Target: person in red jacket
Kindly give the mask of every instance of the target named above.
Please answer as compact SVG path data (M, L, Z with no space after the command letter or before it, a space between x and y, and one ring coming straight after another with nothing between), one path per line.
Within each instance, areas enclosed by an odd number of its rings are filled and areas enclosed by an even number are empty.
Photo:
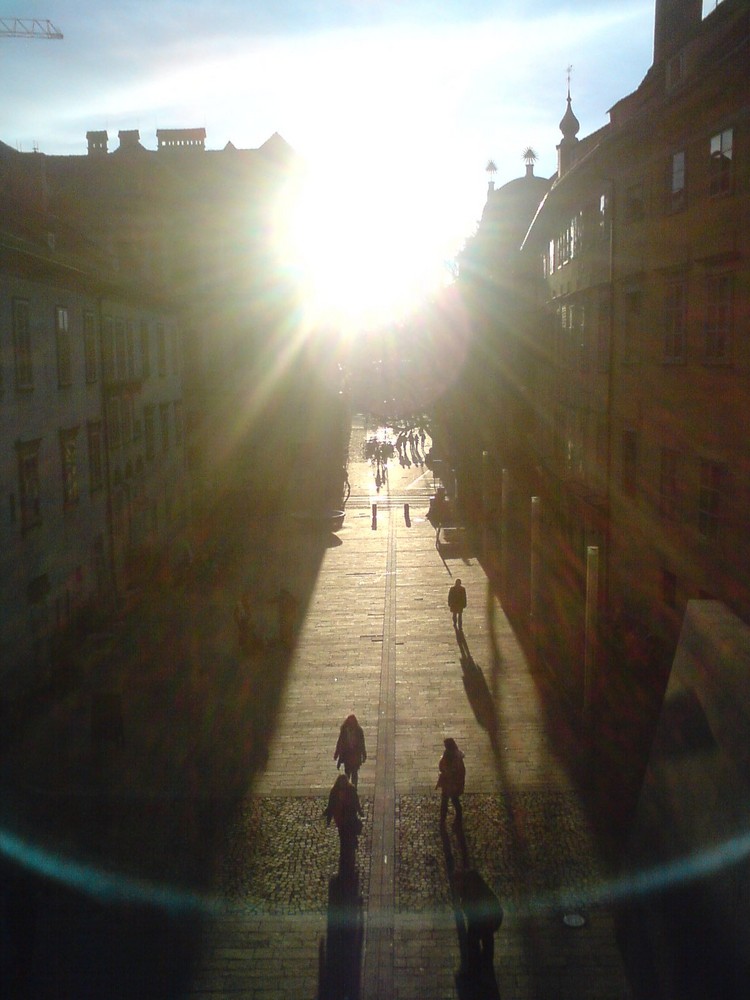
M436 787L441 790L440 820L440 827L445 828L449 798L453 805L455 812L455 826L459 828L462 824L462 807L459 796L464 792L465 780L465 773L464 754L459 749L453 738L445 738L444 743L444 751L439 762L439 775Z

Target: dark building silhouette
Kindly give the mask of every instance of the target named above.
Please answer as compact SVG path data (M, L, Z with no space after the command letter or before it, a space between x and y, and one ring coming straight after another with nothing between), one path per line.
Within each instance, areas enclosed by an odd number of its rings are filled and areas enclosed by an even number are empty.
M461 261L460 284L473 320L474 339L460 383L440 401L440 438L457 473L464 516L481 528L484 562L501 585L504 606L527 635L530 647L579 725L586 783L595 814L620 850L637 815L630 862L641 866L695 856L694 875L725 832L738 831L736 800L746 740L747 688L740 681L750 619L750 438L747 415L750 363L750 119L750 6L746 0L723 0L708 11L696 0L655 0L654 60L639 87L612 106L606 126L582 137L569 92L562 120L557 172L534 201L523 177L489 193L483 218ZM640 996L742 996L747 983L747 859L734 861L691 882L650 894L627 911L622 942ZM656 730L672 739L686 727L688 744L651 749ZM673 721L688 693L691 718ZM691 687L685 692L685 657L693 657ZM689 606L702 629L699 640L685 613Z
M488 561L506 582L506 605L532 624L535 643L577 712L604 720L614 758L620 761L634 739L643 756L653 727L688 599L710 597L721 601L746 622L750 614L747 496L750 485L750 439L747 426L750 179L748 3L725 0L704 16L695 2L656 2L654 61L640 86L609 109L609 124L580 139L569 93L562 121L557 173L535 203L522 178L489 194L484 216L463 257L460 278L478 330L462 384L443 401L444 426L462 426L454 454L465 511L487 527ZM479 416L486 428L468 456L466 430ZM517 219L526 218L528 231L516 243ZM507 198L499 226L493 206Z
M36 358L37 384L7 385L0 406L12 424L6 437L6 490L15 513L6 529L15 566L7 585L21 595L31 586L35 607L13 606L16 628L28 634L31 612L49 622L55 606L71 604L68 576L85 580L79 590L92 591L91 544L109 569L108 589L121 594L141 569L154 567L146 551L179 545L194 520L209 516L226 498L242 495L249 517L278 505L288 485L284 470L303 452L310 472L308 504L323 503L329 486L326 471L341 473L340 439L342 408L334 361L312 331L303 329L297 292L282 241L283 213L299 164L294 152L277 133L257 149L207 149L205 128L157 130L157 150L145 148L138 130L121 130L114 150L106 131L88 131L86 155L70 156L19 153L4 145L0 159L0 193L9 207L7 240L28 239L23 265L20 250L5 258L9 295L3 322L3 367L13 372L14 319L10 303L19 295L29 303L33 350L55 341L54 308L66 307L75 368L73 388L41 387ZM32 462L31 442L78 428L78 456L85 454L86 428L99 422L107 488L102 527L77 534L65 570L51 565L35 549L45 530L26 531L22 524L27 502L23 470ZM83 374L86 337L97 341L96 365ZM78 409L62 403L76 392L78 381L87 388ZM40 285L18 285L16 279L39 275ZM109 305L114 288L129 308ZM17 645L14 630L2 639L8 650ZM73 464L72 443L65 452Z
M66 645L77 641L120 601L137 568L136 555L166 546L187 526L189 490L185 459L183 385L177 310L150 284L134 281L107 246L88 237L74 216L53 211L47 198L46 163L39 154L22 155L2 144L0 148L0 204L4 221L0 227L0 331L2 486L7 505L0 527L0 649L4 704L32 688L52 669L64 666Z

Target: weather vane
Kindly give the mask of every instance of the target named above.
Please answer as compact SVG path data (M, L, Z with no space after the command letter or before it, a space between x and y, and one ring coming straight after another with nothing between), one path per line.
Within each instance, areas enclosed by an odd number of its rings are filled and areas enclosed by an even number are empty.
M568 64L566 72L567 80L567 92L569 98L570 96L570 88L571 76L573 67L572 64Z

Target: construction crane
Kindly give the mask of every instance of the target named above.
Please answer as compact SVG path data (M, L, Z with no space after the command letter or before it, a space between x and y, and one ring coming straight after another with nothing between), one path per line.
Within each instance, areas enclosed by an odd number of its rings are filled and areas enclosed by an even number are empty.
M31 18L0 18L0 36L13 37L43 38L53 40L63 40L63 34L51 21Z

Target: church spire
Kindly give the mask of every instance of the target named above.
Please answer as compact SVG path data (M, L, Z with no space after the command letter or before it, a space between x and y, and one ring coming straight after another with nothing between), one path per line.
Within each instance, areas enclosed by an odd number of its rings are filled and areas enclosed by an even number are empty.
M557 147L558 153L558 176L562 176L572 164L574 156L574 149L578 142L577 134L580 129L580 123L573 112L571 104L570 83L572 68L569 64L567 68L567 105L565 113L559 124L563 139Z
M564 115L559 125L564 140L570 140L577 141L575 137L580 129L580 124L572 110L571 103L570 84L572 69L572 65L567 66L567 107Z

